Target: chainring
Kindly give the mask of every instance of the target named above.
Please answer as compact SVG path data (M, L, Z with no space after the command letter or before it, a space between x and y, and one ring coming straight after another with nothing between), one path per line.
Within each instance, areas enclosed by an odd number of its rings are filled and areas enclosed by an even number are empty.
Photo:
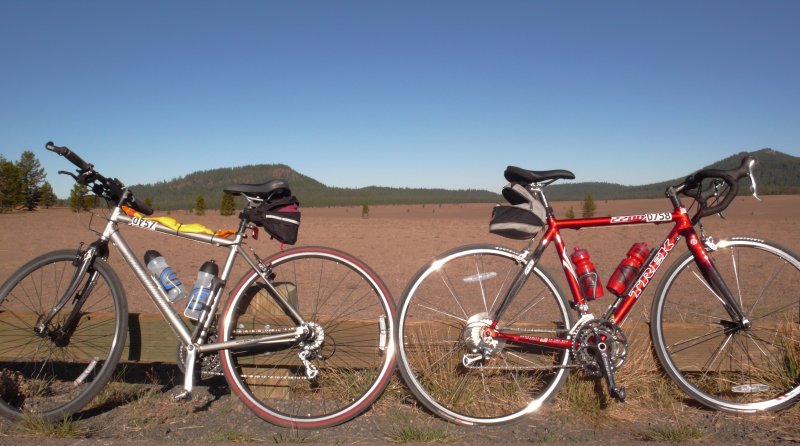
M591 376L600 376L602 372L602 367L599 360L600 351L604 351L608 354L612 372L620 368L627 358L627 340L623 330L617 325L606 320L592 319L581 326L573 340L572 347L572 353L577 363Z
M210 353L197 353L197 363L199 366L199 371L198 375L201 380L207 380L223 374L220 358L218 352ZM179 344L177 348L177 364L182 373L186 373L185 365L187 354L185 346ZM217 337L215 332L207 337L207 343L211 343L216 342Z

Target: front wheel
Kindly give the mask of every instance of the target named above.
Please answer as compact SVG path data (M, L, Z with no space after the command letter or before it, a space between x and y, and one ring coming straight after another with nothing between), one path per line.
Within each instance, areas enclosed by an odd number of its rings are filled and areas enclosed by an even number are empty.
M567 350L504 341L493 337L489 328L493 315L506 297L512 284L526 266L519 253L509 249L488 245L474 245L455 249L441 255L419 271L409 284L399 308L396 334L399 369L406 383L415 395L429 410L452 422L469 425L490 425L513 421L540 408L544 402L553 397L567 376L570 355ZM525 283L512 298L509 306L497 322L497 329L505 334L527 337L565 338L572 325L571 314L556 283L538 266L532 269Z
M127 325L127 310L124 292L117 276L104 260L97 258L79 281L76 292L69 296L64 307L57 313L43 333L36 333L35 326L63 296L74 277L79 263L75 249L48 253L33 260L14 273L0 288L0 399L0 413L11 418L19 418L28 413L48 419L60 419L81 409L100 391L110 378L124 348Z
M722 304L722 300L703 277L689 251L671 266L657 290L651 316L651 333L656 353L667 374L692 398L713 409L735 412L749 412L780 409L791 405L800 394L800 258L788 250L772 242L750 238L736 237L717 242L716 249L707 253L747 318L751 323L751 327L741 327L734 323Z
M386 286L374 272L354 257L334 249L313 247L287 250L265 260L270 282L283 298L301 317L310 335L301 341L286 345L267 346L238 351L226 350L220 352L225 376L234 392L260 417L279 426L298 428L321 428L343 423L362 413L378 398L390 380L394 362L394 344L392 340L394 305ZM260 275L253 271L246 275L232 293L224 313L222 329L223 341L242 340L294 331L298 325L269 290Z

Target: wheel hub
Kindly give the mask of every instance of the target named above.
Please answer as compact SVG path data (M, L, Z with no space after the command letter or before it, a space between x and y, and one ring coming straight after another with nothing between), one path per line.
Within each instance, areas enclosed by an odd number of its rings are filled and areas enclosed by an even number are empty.
M474 315L468 319L462 333L462 338L469 352L470 359L470 363L475 362L475 356L479 354L481 359L487 359L494 356L504 348L505 342L501 339L494 338L494 330L491 329L492 320L487 313L480 313Z

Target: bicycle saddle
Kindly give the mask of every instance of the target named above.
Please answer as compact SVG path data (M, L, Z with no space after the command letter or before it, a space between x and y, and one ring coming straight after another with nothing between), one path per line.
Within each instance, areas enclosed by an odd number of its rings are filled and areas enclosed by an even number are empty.
M270 195L279 192L286 195L291 195L291 191L289 187L288 181L284 180L274 179L263 183L257 184L235 184L224 188L224 192L234 195L238 195L243 194L252 196L256 196L260 198L266 198Z
M513 166L508 166L504 172L504 176L510 183L523 182L528 184L532 183L536 183L548 180L565 179L574 179L575 175L571 172L567 170L558 170L536 171L528 170Z

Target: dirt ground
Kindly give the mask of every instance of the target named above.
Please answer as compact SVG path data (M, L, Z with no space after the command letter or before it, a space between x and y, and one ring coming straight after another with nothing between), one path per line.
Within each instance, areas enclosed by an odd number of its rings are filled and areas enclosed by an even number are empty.
M192 403L171 403L168 394L181 377L174 365L141 365L128 384L148 389L150 404L143 404L137 399L100 412L87 414L78 424L87 433L74 444L119 444L133 441L226 443L244 441L276 443L420 443L441 442L475 444L486 442L519 443L581 443L620 444L677 440L651 435L663 426L690 426L701 433L699 441L723 444L784 443L800 442L800 409L794 408L777 415L735 417L704 410L684 400L668 407L648 407L631 398L625 404L602 402L600 410L586 415L558 401L538 414L515 424L496 428L465 428L445 423L417 408L397 378L382 399L368 412L345 425L321 431L293 431L276 428L255 417L229 393L223 381L202 386ZM407 282L421 266L441 252L464 244L489 243L521 248L524 244L487 233L492 204L371 206L368 218L364 218L360 207L303 209L299 244L332 246L360 258L381 276L398 303ZM0 215L0 281L33 257L51 250L78 247L78 242L92 242L94 230L102 228L102 211L92 219L88 213L78 214L62 209ZM705 230L717 239L731 235L752 235L777 241L800 254L800 196L769 196L759 203L751 197L737 197L724 219L707 217ZM578 246L588 249L601 277L607 278L634 242L647 242L651 247L661 244L670 227L649 225L563 232L568 249ZM192 283L198 267L208 258L224 263L225 250L125 226L121 232L138 256L148 249L158 249L185 282ZM669 201L660 200L597 201L596 215L628 215L670 211ZM155 307L117 253L112 251L111 262L125 285L131 312L156 313ZM58 444L60 440L46 438L4 420L0 424L0 444ZM221 217L214 210L203 216L174 211L170 215L183 223L201 223L213 229L236 229L237 217ZM281 248L262 232L260 240L247 243L263 257ZM439 436L405 439L401 434L408 426L425 427ZM634 318L647 314L654 287L650 288L632 314ZM570 206L580 215L580 202L553 202L557 215L563 217ZM544 266L563 280L553 251L545 254ZM611 301L600 298L592 304L595 313L601 313Z

